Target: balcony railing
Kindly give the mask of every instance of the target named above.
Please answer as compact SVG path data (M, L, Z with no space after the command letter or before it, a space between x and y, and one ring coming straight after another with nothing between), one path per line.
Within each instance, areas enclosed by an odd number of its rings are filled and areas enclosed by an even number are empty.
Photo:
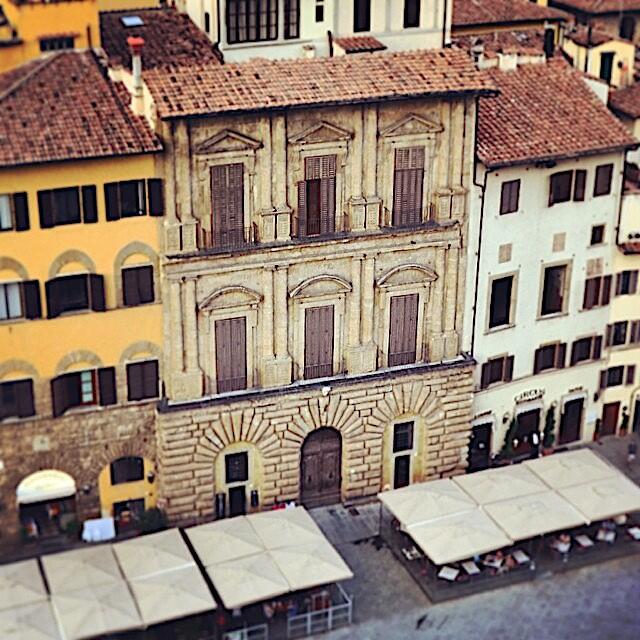
M212 231L200 226L199 231L198 245L200 249L217 250L222 252L240 249L258 243L258 232L256 223L252 223L250 226L239 229L217 230Z

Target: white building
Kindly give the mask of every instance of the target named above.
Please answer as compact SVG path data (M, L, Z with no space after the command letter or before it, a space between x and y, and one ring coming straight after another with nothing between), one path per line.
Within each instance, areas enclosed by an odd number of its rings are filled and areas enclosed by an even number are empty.
M264 57L273 59L335 55L366 52L386 48L393 51L442 47L450 41L452 6L453 0L251 0L174 0L178 9L187 13L192 19L219 47L226 61L242 61L250 58Z
M479 364L476 369L473 430L469 459L472 468L482 467L508 443L510 455L538 455L548 411L555 418L555 445L592 438L602 411L600 381L607 355L604 337L609 319L609 302L616 293L613 262L625 153L634 140L565 61L539 59L537 64L517 65L515 57L500 56L501 67L487 70L502 94L480 101L475 192L472 203L466 323L466 340Z

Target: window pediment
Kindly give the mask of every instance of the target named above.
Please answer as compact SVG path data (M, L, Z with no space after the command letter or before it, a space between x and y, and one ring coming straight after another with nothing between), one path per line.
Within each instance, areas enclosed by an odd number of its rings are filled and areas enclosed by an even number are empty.
M417 264L408 264L395 267L378 279L377 286L383 288L413 284L426 284L435 281L438 277L436 273L428 267Z
M227 152L254 151L262 147L262 143L249 137L231 130L225 129L197 145L194 153L202 155Z
M443 131L444 129L442 125L422 116L415 114L409 114L403 118L380 132L381 136L387 138L395 138L407 136L415 136L434 135Z
M249 307L254 307L260 303L263 298L258 293L248 288L240 286L232 286L219 289L210 294L199 306L200 311L209 312L226 309L251 306Z
M291 298L311 298L332 295L339 295L349 293L352 289L350 283L340 277L332 275L315 276L304 281L294 288L289 294Z
M298 145L313 144L344 141L351 139L354 134L336 125L324 121L320 121L288 139L289 143Z

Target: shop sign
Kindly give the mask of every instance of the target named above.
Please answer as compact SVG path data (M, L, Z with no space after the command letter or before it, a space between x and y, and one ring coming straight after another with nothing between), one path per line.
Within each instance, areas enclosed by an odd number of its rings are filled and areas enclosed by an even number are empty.
M523 392L518 395L514 399L516 403L521 403L528 402L542 398L545 392L545 389L532 389Z

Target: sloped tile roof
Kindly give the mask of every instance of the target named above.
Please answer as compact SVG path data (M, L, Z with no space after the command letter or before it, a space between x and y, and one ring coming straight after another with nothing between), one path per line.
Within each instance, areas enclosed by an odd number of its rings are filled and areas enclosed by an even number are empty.
M591 14L616 13L623 11L627 11L640 10L640 0L552 0L552 4L567 10L576 10Z
M453 49L392 53L375 53L368 56L342 56L338 57L271 61L260 59L235 64L194 66L165 71L157 69L144 72L144 78L153 96L160 118L166 118L329 104L361 103L367 101L449 94L469 94L490 93L493 89L490 78L478 72L467 54L460 49Z
M634 119L640 118L640 81L627 87L611 91L609 95L609 106L615 111Z
M575 25L573 28L565 33L565 37L582 47L595 47L613 41L628 42L599 29L590 29L585 25Z
M60 52L27 64L7 74L0 75L0 167L56 161L145 153L161 150L161 145L143 118L135 116L128 108L118 87L107 79L98 62L90 52Z
M334 42L340 46L347 53L369 52L385 50L387 47L375 37L371 36L352 36L350 37L343 37L335 38Z
M526 55L533 56L544 54L544 33L542 29L536 30L516 30L512 31L498 30L477 35L454 36L453 41L459 47L469 51L479 42L483 45L483 55L488 58L495 58L497 53Z
M453 13L453 28L460 27L468 27L474 25L501 24L512 24L520 22L541 21L564 21L568 16L562 12L548 7L542 6L528 0L454 0Z
M480 100L477 138L479 159L489 168L602 153L634 146L635 140L628 131L610 112L584 82L579 73L562 60L554 59L546 63L523 65L514 71L502 71L495 68L484 72L496 84L500 92L499 96Z
M142 53L142 65L144 70L164 66L215 63L221 61L221 55L207 37L191 20L187 15L178 13L174 8L100 12L100 27L102 46L108 57L111 66L131 68L131 56L127 41L129 36L142 37L145 41ZM121 19L127 16L139 16L143 23L141 26L125 27Z

